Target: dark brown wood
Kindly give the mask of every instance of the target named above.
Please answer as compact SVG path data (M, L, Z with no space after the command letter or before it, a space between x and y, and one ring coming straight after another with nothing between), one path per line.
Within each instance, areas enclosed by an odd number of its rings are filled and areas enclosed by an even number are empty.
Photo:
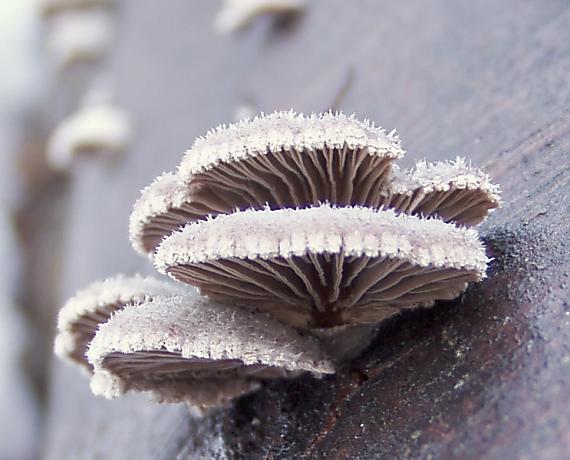
M407 165L419 158L440 159L464 155L486 169L504 189L504 204L481 229L494 259L487 281L471 288L461 300L402 315L384 325L376 342L357 362L334 377L272 383L257 394L241 399L234 408L200 420L191 419L184 406L154 406L138 395L111 402L91 396L85 377L54 361L45 455L49 459L323 458L338 459L409 458L561 459L570 457L570 173L570 53L569 49L570 11L567 1L449 1L442 0L397 2L312 0L305 15L285 29L274 30L269 20L259 20L249 31L220 38L210 31L217 2L141 1L122 3L120 37L109 70L118 83L119 100L133 116L137 130L136 144L120 164L109 167L85 160L74 170L61 299L95 279L123 272L154 270L129 247L126 221L139 189L161 172L174 167L194 137L220 123L230 121L237 105L252 99L262 111L291 108L306 112L323 110L343 92L340 108L399 131L408 150ZM351 71L350 88L344 86Z

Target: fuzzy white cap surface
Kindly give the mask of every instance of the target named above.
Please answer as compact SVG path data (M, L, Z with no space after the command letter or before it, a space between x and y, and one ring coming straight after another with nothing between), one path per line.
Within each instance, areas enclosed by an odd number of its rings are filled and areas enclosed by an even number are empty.
M359 121L353 116L330 112L306 116L290 112L275 112L268 115L262 114L252 119L246 119L231 125L223 125L209 132L203 137L197 138L192 147L184 156L178 170L181 179L186 182L190 181L193 175L211 168L220 163L228 163L283 150L302 149L343 148L346 144L350 149L367 148L370 155L385 157L396 159L404 155L399 138L394 131L387 133L382 127L376 127L368 121Z
M375 210L363 207L333 207L326 204L318 207L299 209L266 210L237 212L230 215L220 215L205 221L188 224L181 230L165 238L157 250L154 261L158 271L166 274L169 267L191 263L200 263L214 259L235 258L244 259L300 256L310 253L342 253L347 256L376 256L402 259L421 267L441 267L471 270L484 277L488 260L485 254L485 249L474 230L456 227L438 220L398 214L390 210Z
M179 180L177 175L171 172L166 172L154 179L153 183L143 189L139 198L134 205L129 221L129 232L130 240L135 250L142 255L148 255L142 243L142 237L145 226L149 223L152 218L165 214L172 209L179 208L189 200L189 188Z
M313 337L300 334L296 330L277 321L264 314L256 313L215 302L197 295L160 296L136 306L127 307L113 316L111 320L100 327L87 352L88 361L94 366L94 374L111 375L104 365L104 357L113 352L128 353L143 351L166 351L178 353L186 359L240 360L246 365L260 364L279 367L292 371L307 371L319 374L334 372L334 367L321 351L319 344ZM117 385L113 383L107 386L116 390ZM118 395L105 390L105 394L112 396ZM108 387L99 383L98 388Z
M402 194L411 194L416 190L420 188L426 193L449 190L453 187L459 189L480 190L487 194L490 200L498 204L500 203L500 187L492 182L488 174L477 168L472 167L464 158L458 157L453 161L447 161L431 163L424 161L418 161L412 170L402 171L395 167L393 172L394 178L391 185L393 193Z
M150 277L144 277L140 275L130 276L119 275L105 280L95 282L78 292L65 303L58 315L58 334L55 341L55 351L58 356L65 358L75 349L76 343L73 331L73 324L85 316L96 313L99 309L114 305L125 305L136 304L150 297L161 295L169 295L185 293L189 290L168 281Z

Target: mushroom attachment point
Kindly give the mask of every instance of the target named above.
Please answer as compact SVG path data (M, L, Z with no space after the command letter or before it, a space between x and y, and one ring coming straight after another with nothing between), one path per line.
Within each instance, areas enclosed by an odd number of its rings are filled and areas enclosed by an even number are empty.
M277 378L295 377L306 371L318 376L334 372L333 365L322 353L318 343L313 337L304 335L264 314L241 310L194 295L179 296L160 296L134 307L127 307L100 328L90 346L87 356L94 369L92 388L95 393L108 397L116 397L127 391L151 391L159 401L170 402L184 401L201 408L224 406L234 398L255 390L265 381Z
M89 345L100 325L108 321L113 314L130 305L135 305L159 295L180 294L188 291L183 287L164 280L138 275L130 277L121 275L101 281L98 281L79 291L65 303L58 316L58 332L55 343L55 351L58 356L90 371L91 367L87 361L85 354Z
M239 305L245 303L270 312L283 321L299 327L333 327L349 324L376 323L406 308L430 304L437 300L454 298L464 291L468 282L479 281L484 277L488 260L476 232L444 223L435 219L424 219L388 211L377 211L363 207L336 207L322 205L312 208L237 212L192 224L166 238L159 247L154 259L157 269L177 280L196 286L206 295Z

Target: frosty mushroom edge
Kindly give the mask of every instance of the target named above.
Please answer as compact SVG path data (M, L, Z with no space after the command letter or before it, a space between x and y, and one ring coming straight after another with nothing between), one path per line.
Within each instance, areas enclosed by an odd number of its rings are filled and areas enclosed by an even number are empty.
M500 205L500 190L485 173L462 160L436 163L419 162L411 171L401 171L395 163L405 154L397 135L353 116L329 113L305 116L290 112L275 112L211 130L186 152L177 171L165 173L143 190L128 223L132 247L152 260L158 271L176 281L120 277L80 292L60 312L57 354L79 365L91 375L93 392L112 398L129 391L149 391L161 402L186 402L201 409L224 406L275 378L294 378L305 372L320 378L355 357L371 341L380 322L406 309L433 305L436 301L456 298L473 282L484 280L489 259L475 227Z

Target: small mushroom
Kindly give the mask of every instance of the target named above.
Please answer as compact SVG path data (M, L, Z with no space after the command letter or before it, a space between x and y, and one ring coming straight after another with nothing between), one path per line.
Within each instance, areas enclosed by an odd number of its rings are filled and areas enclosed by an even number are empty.
M215 19L214 27L217 32L223 34L233 32L246 27L258 16L265 14L272 14L289 15L301 12L306 5L306 0L224 0L222 7Z
M113 398L127 391L151 391L159 401L168 402L186 401L202 408L225 405L234 398L257 389L264 380L296 376L305 371L318 376L334 372L333 364L323 355L317 341L263 314L239 310L195 295L159 297L134 307L129 307L114 315L111 320L101 326L90 346L87 355L95 370L91 386L94 393Z
M149 186L143 189L140 197L135 204L129 222L129 233L133 248L143 255L152 253L164 237L187 223L204 218L209 213L223 212L230 204L226 202L220 202L216 196L204 197L205 202L194 203L192 196L193 188L187 186L180 181L177 175L170 173L165 173L160 176Z
M73 10L94 8L103 7L112 7L116 0L39 0L39 9L43 15L48 16L67 10Z
M469 282L484 279L488 259L476 232L436 220L357 207L338 208L322 205L315 208L249 211L239 212L192 224L164 239L158 248L154 259L157 269L177 280L199 287L201 292L211 297L238 304L244 303L268 311L285 322L302 327L331 327L348 324L375 323L406 308L430 304L437 299L453 299L462 292Z
M63 9L52 17L50 21L47 41L49 53L59 67L64 67L75 62L96 60L103 56L113 43L114 27L114 18L109 10L100 8Z
M429 216L435 216L445 221L467 226L472 226L476 225L485 219L490 211L500 205L500 190L498 186L492 183L488 175L480 170L467 165L464 159L458 157L455 161L432 163L418 162L413 170L403 173L396 170L395 177L390 188L391 196L388 202L385 206L409 214Z
M58 333L55 343L55 351L57 355L64 359L91 370L86 358L85 353L99 326L107 321L113 314L129 305L134 305L146 300L151 299L158 295L179 294L185 291L180 286L153 278L137 275L130 277L120 275L115 277L93 283L86 288L79 291L67 301L59 313L58 322Z
M212 195L230 204L225 211L230 213L236 208L263 208L267 203L271 208L304 207L327 201L339 205L362 205L377 207L384 204L390 179L390 172L393 161L403 156L404 152L394 132L387 134L383 129L341 114L325 113L306 117L290 112L275 112L231 125L221 127L196 140L193 146L185 155L179 167L179 176L186 185L196 188L192 199L197 203L206 202Z
M111 102L111 96L104 92L95 92L88 94L79 110L63 121L57 126L49 140L48 149L48 162L54 169L62 170L68 169L75 155L95 153L111 157L116 156L127 148L132 136L132 131L130 122L125 112Z

